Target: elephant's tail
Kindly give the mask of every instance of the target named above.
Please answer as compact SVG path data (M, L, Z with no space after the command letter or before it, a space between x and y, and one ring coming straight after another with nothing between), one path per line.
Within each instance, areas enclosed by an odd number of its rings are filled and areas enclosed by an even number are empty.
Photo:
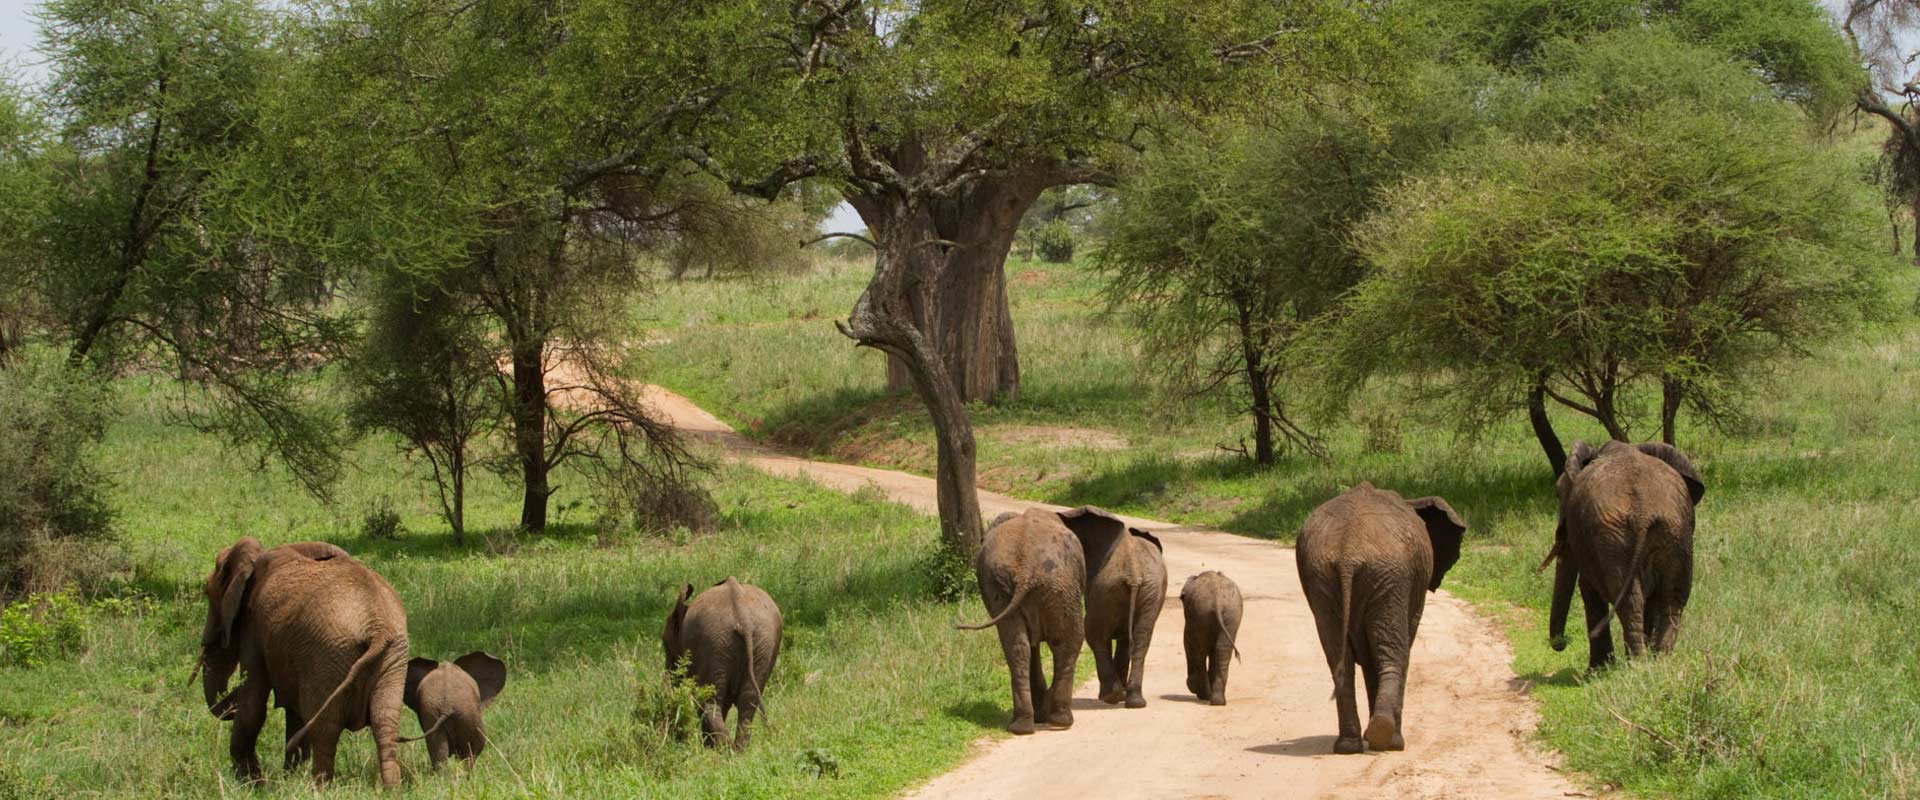
M1217 606L1215 610L1216 624L1218 625L1222 635L1226 637L1228 643L1232 650L1233 655L1236 660L1241 660L1241 654L1237 647L1233 633L1229 630L1220 614Z
M1638 581L1646 556L1647 543L1651 538L1651 524L1643 523L1635 525L1637 536L1630 552L1626 573L1619 592L1607 609L1600 621L1589 630L1589 640L1594 639L1606 632L1620 604L1624 602Z
M438 718L431 727L423 731L420 736L414 737L401 737L396 740L400 743L406 743L423 740L434 734L444 723L451 715L447 714Z
M390 640L383 638L368 646L365 652L353 663L347 674L320 707L296 733L287 740L286 751L294 751L305 738L314 723L323 718L349 687L355 684L366 674L367 670L381 658L393 644Z
M998 614L986 622L976 625L955 625L958 630L981 630L998 624L1016 611L1024 600L1030 588L1030 584L1019 584L1016 589L1008 605Z
M1353 678L1354 665L1349 626L1353 578L1352 566L1343 565L1339 568L1340 598L1340 643L1334 677L1334 697L1338 698L1341 687L1350 685Z

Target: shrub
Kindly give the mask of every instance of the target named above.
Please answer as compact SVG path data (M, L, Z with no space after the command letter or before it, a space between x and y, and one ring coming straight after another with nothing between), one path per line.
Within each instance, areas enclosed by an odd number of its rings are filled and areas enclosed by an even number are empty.
M0 664L34 667L43 666L49 659L77 648L83 640L88 627L91 609L70 589L54 593L37 593L10 605L0 612Z
M68 366L52 352L22 352L0 367L0 399L8 413L0 428L0 486L0 598L55 589L77 577L69 572L85 561L48 555L96 552L114 539L114 515L106 499L111 484L95 467L95 448L104 435L111 405L110 386Z
M368 514L363 519L361 531L363 537L378 540L397 540L405 531L402 519L394 508L390 497L383 495L370 503Z
M958 602L969 596L974 590L975 576L971 560L967 556L941 543L931 552L917 563L916 568L927 587L931 597L942 602Z
M1041 228L1037 235L1036 249L1042 260L1048 263L1067 263L1072 261L1075 247L1073 231L1065 220L1054 220Z
M690 675L691 658L683 655L676 667L659 682L642 679L637 681L633 714L635 744L643 754L650 755L695 739L700 733L700 706L713 697L713 687L698 684Z

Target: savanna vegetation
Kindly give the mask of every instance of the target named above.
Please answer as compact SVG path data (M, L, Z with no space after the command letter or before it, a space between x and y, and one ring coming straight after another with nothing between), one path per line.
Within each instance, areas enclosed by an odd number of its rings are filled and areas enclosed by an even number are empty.
M1914 90L1900 46L1917 17L1909 2L1854 0L1834 19L1809 0L1545 0L1058 2L444 0L51 0L38 7L44 78L0 83L0 557L0 794L204 795L232 788L224 731L186 684L210 556L239 536L336 542L388 578L407 606L414 653L443 658L486 647L512 676L488 728L503 732L459 791L482 796L885 796L949 766L1004 720L999 654L990 638L952 636L957 569L984 534L975 487L1066 505L1090 504L1287 542L1314 506L1358 480L1447 499L1472 525L1449 586L1503 624L1546 715L1540 733L1585 780L1647 795L1855 797L1920 793L1912 590L1920 333L1901 241L1916 195ZM1678 652L1588 676L1582 651L1551 652L1544 634L1555 478L1573 439L1677 443L1705 474L1692 604ZM664 680L658 632L678 588L731 575L769 590L785 612L786 643L754 747L734 756L689 743L691 689ZM795 453L919 472L938 481L938 516L723 465L653 415L642 382L683 392L752 438ZM339 792L368 791L373 743L347 736ZM265 794L307 794L305 776L272 771ZM817 232L843 201L867 230Z

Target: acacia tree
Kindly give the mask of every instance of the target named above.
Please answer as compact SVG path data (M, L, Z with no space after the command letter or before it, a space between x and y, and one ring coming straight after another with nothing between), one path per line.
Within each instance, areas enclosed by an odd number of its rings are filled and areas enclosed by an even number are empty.
M743 190L765 193L804 177L830 177L865 223L876 251L874 276L840 329L856 343L888 354L890 384L911 387L928 409L936 431L938 493L943 535L949 546L970 553L983 534L974 482L974 440L965 404L973 400L1017 395L1019 372L1002 268L1020 220L1038 195L1052 186L1110 182L1113 163L1136 152L1172 117L1221 104L1255 82L1297 83L1362 47L1351 13L1319 0L1172 2L884 2L796 2L788 53L789 81L773 88L803 99L787 107L805 154L763 172L695 151L702 164Z
M1275 463L1276 435L1307 453L1325 457L1324 443L1289 417L1283 395L1300 364L1303 339L1362 274L1360 258L1352 243L1352 228L1375 203L1378 191L1446 146L1468 137L1480 125L1468 100L1478 82L1450 71L1429 68L1409 82L1360 92L1324 87L1314 103L1276 103L1250 119L1222 118L1150 153L1119 182L1107 240L1094 261L1108 282L1105 290L1110 306L1134 319L1145 343L1144 358L1165 368L1169 385L1184 396L1230 394L1253 417L1253 458L1260 466Z
M53 333L67 344L70 361L110 370L131 361L162 357L175 363L188 383L212 389L191 417L202 425L276 451L308 489L324 497L339 469L339 440L329 419L308 409L299 392L312 365L340 354L347 328L316 290L327 284L327 266L285 240L264 209L300 172L268 134L266 100L272 96L291 55L278 45L272 16L241 0L158 0L136 4L104 0L52 0L41 7L42 44L51 74L41 105L58 126L48 156L50 176L35 238L42 246L33 271L34 292L61 317Z
M626 373L626 302L644 283L642 253L657 253L671 241L680 212L712 199L695 189L686 151L692 132L741 88L762 81L755 49L764 32L753 20L782 20L751 3L690 5L674 2L503 0L365 0L326 7L311 35L319 57L306 78L327 174L327 213L340 258L362 264L378 275L406 276L387 285L445 293L484 315L493 359L511 374L503 389L511 471L522 483L521 528L545 528L554 470L569 462L678 485L694 461L671 430L650 415ZM608 53L624 54L616 70L607 67ZM722 142L708 152L737 152Z
M1631 440L1633 386L1648 384L1659 397L1662 438L1671 443L1682 407L1717 423L1770 363L1855 324L1873 309L1886 259L1868 228L1872 200L1835 153L1810 138L1805 118L1795 107L1775 100L1744 66L1654 32L1622 32L1584 41L1563 80L1525 93L1534 107L1521 114L1552 134L1530 138L1509 134L1456 153L1445 168L1393 190L1384 208L1361 227L1360 240L1373 270L1351 299L1344 336L1351 352L1378 351L1429 376L1468 428L1503 417L1526 395L1544 395L1599 422L1615 439ZM1558 472L1558 440L1549 427L1535 431ZM1578 110L1582 126L1567 126L1552 117Z
M33 271L41 249L37 234L43 216L39 207L47 199L44 164L45 132L25 93L0 75L0 367L22 344L35 321L45 317L45 305L33 290Z
M1915 72L1915 63L1920 53L1901 45L1920 25L1920 4L1910 0L1848 0L1841 18L1842 28L1858 62L1866 69L1854 100L1857 110L1882 118L1889 126L1883 149L1881 179L1886 191L1915 220L1920 220L1920 115L1915 114L1914 101L1920 98L1920 73ZM1913 261L1920 265L1920 223L1914 224ZM1899 246L1899 225L1897 219L1893 222L1896 251Z

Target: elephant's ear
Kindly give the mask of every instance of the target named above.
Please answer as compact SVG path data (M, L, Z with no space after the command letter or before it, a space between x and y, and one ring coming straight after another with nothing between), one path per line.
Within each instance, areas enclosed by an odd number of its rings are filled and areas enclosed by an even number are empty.
M680 630L686 614L689 600L693 594L693 585L685 583L677 596L675 604L666 621L662 636L663 645L670 658L678 650L680 639Z
M210 616L202 638L202 646L227 648L232 646L233 629L244 602L255 568L255 560L261 550L259 540L247 535L217 555L214 571L209 577Z
M1127 530L1130 535L1144 539L1149 542L1159 551L1164 552L1164 547L1159 539L1146 531L1130 527Z
M1440 586L1445 573L1458 561L1463 537L1467 527L1465 522L1442 498L1429 496L1409 501L1424 523L1432 546L1434 564L1429 584L1429 591L1437 590Z
M1688 458L1675 447L1659 442L1647 442L1636 446L1641 452L1659 459L1675 470L1686 484L1691 502L1696 506L1703 497L1705 489L1704 482Z
M475 681L479 688L482 709L486 708L503 688L507 678L507 671L503 662L482 651L474 651L456 659L455 664L468 673Z
M1104 553L1121 537L1127 534L1127 526L1113 514L1094 506L1083 506L1079 508L1056 513L1060 520L1081 542L1084 549L1091 555L1096 552Z
M419 710L419 688L424 679L439 666L439 662L432 659L421 657L413 657L408 663L408 667L403 694L403 701L406 706L417 711Z

